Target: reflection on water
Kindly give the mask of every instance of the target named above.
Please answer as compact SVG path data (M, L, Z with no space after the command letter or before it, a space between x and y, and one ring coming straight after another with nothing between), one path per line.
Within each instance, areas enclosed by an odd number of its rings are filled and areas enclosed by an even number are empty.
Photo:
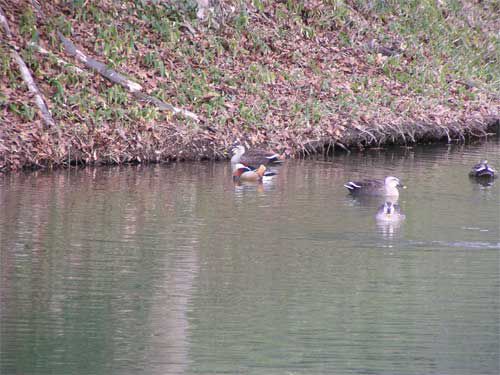
M481 145L386 150L303 161L291 161L278 168L279 174L261 184L233 184L229 163L77 169L49 173L37 172L0 176L0 374L132 373L165 374L221 373L276 374L372 373L395 374L433 373L460 374L499 374L500 330L499 182L484 186L468 179L469 168L483 158L500 167L500 145L493 142ZM382 178L387 175L400 176L408 189L402 190L398 202L407 219L383 224L374 217L384 198L350 197L342 184L351 179Z
M381 221L377 221L377 223L376 223L378 231L384 239L392 239L397 238L400 236L401 232L400 230L402 225L402 221L393 222Z

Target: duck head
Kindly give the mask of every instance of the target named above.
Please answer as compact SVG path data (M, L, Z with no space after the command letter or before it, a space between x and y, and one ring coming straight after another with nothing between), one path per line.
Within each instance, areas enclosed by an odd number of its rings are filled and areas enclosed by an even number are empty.
M392 176L387 176L385 179L385 183L386 187L393 188L402 187L400 188L405 188L407 187L403 185L399 178Z
M245 148L242 144L235 146L232 150L233 155L241 155L245 152Z
M238 163L241 157L245 152L245 147L242 145L238 145L232 149L233 157L232 155L231 162L234 163Z

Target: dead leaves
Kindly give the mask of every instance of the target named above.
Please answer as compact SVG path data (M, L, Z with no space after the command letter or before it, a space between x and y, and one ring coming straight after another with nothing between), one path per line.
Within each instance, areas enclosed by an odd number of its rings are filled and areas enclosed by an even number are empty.
M236 16L236 9L221 28L212 28L201 23L192 31L188 24L181 27L174 43L155 32L150 19L139 16L140 4L125 11L122 3L109 1L92 5L100 12L114 14L118 31L131 30L139 27L141 37L131 46L122 46L125 57L116 59L117 69L144 82L147 92L161 92L162 99L187 107L202 118L201 125L192 125L166 115L161 121L140 119L130 125L112 117L97 121L79 109L86 104L48 103L52 107L63 106L61 139L42 133L37 122L31 123L9 109L11 105L19 107L30 99L28 93L13 87L6 75L1 76L0 122L10 124L0 129L0 169L18 169L24 166L63 165L69 163L110 163L160 161L177 159L225 158L232 142L237 139L254 146L267 146L290 156L302 154L305 148L335 142L348 146L373 144L385 141L413 141L431 136L453 138L461 131L465 134L471 130L481 134L491 120L499 117L498 100L481 88L481 83L445 76L449 91L443 94L432 79L415 89L408 80L418 79L422 71L412 72L406 68L416 57L403 39L389 25L394 20L390 14L378 18L349 5L343 20L325 1L309 0L303 4L303 11L296 12L285 2L265 1L259 9L251 2L246 5L248 23L240 28L230 21ZM46 2L42 5L47 16L57 18L63 13L72 26L72 39L88 52L100 57L105 39L101 34L103 26L90 18L83 22L75 17L75 10L64 6L62 2ZM102 95L111 85L96 74L89 80L69 80L63 89L69 98L86 89L95 97L93 111L112 108ZM57 65L41 59L38 55L41 78L62 74ZM40 26L40 41L50 49L51 36ZM48 82L40 82L46 96L56 91ZM235 5L235 1L223 0L220 7ZM315 33L306 38L304 28ZM433 57L423 46L423 56ZM9 17L13 24L20 17ZM22 46L24 41L18 39L16 45ZM147 56L155 58L147 64Z

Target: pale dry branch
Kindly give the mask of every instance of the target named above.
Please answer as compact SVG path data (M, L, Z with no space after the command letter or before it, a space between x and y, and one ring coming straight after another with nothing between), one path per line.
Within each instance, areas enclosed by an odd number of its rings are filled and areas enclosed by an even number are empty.
M11 55L18 65L20 70L21 75L24 81L28 87L29 91L34 94L35 101L42 114L42 118L47 128L56 125L42 95L39 90L28 68L23 60L19 54L15 50L11 50Z
M134 92L133 95L140 100L147 103L151 103L157 106L161 110L167 110L171 111L175 114L181 114L184 116L196 121L199 121L199 117L195 114L191 112L174 106L168 103L166 103L156 98L146 94L142 92Z
M366 134L370 136L373 142L377 143L377 138L370 132L366 130L362 129L358 127L355 127L355 129L364 134ZM370 143L372 142L368 141L366 142Z
M351 153L350 149L345 145L342 143L338 141L334 141L336 142L334 144L339 146L339 147L345 151L349 154Z
M60 58L52 52L47 50L41 46L33 42L31 42L27 44L29 45L29 46L35 49L40 53L54 59L58 65L67 68L72 71L79 74L83 74L86 73L85 71L74 65L73 65L66 61Z
M35 102L41 113L42 118L46 127L49 128L55 125L53 118L47 106L44 98L37 86L29 70L24 61L17 51L9 44L11 48L11 55L14 61L18 64L20 73L23 80L26 84L29 90L34 96ZM12 34L9 27L7 19L4 12L0 6L0 22L8 39L12 38Z
M199 20L203 20L205 17L206 13L208 13L208 11L210 4L209 0L197 0L198 9L196 15Z
M1 24L8 39L10 39L12 35L10 30L6 16L1 7L0 8L0 24Z
M72 41L63 36L59 31L58 35L67 53L81 62L86 66L96 71L111 82L119 84L131 92L141 91L143 89L141 85L130 80L121 74L112 69L107 67L106 64L87 56L86 54L75 46Z
M70 56L75 57L78 61L82 62L85 66L94 70L113 83L119 84L125 88L134 95L138 99L148 103L152 103L157 106L160 110L167 110L171 111L175 114L180 114L198 122L199 118L195 113L176 107L144 93L141 85L130 80L121 74L112 69L107 67L104 63L87 56L84 52L80 50L68 39L59 32L57 33L66 51Z
M32 5L35 10L36 15L41 18L45 18L45 15L40 4L38 0L31 0Z

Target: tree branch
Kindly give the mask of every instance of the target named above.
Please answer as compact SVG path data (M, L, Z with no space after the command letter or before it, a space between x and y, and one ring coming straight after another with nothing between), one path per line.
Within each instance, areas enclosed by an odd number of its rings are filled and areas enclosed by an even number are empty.
M10 30L6 16L1 7L0 8L0 24L1 24L8 39L10 39L12 35Z
M35 102L40 110L46 128L54 127L55 123L42 95L37 86L28 68L23 60L17 51L9 44L11 48L11 55L15 62L18 64L21 75L24 81L28 87L29 91L34 94ZM8 39L11 39L12 35L4 12L0 6L0 22Z
M179 108L148 95L143 92L143 87L139 84L130 80L121 74L110 68L109 68L103 63L85 55L85 53L77 48L71 41L58 32L58 35L67 53L74 57L88 67L96 71L111 82L119 84L125 88L137 98L145 102L152 103L162 110L168 110L174 112L174 114L182 114L182 115L198 122L199 118L195 113Z
M146 94L142 92L134 92L133 95L140 100L148 103L152 103L157 106L161 110L167 110L171 111L175 114L180 114L193 120L199 122L199 117L195 113L176 107L168 103L166 103L156 98Z
M83 74L88 74L88 73L76 66L60 58L56 55L50 51L47 50L38 44L37 44L33 42L29 42L28 44L31 48L32 47L42 54L48 56L52 58L56 61L58 65L65 67L66 67L76 73Z
M15 50L11 50L11 54L14 59L19 66L20 72L24 81L27 85L30 92L34 94L35 101L42 114L42 117L47 128L49 128L55 125L55 123L49 110L45 103L44 99L37 86L28 68L19 54Z
M119 84L124 87L131 92L142 91L142 86L139 84L130 80L121 74L112 69L108 68L105 64L92 58L87 56L73 44L73 42L63 36L62 33L58 32L58 35L66 51L70 56L74 57L88 67L96 71L110 81Z

